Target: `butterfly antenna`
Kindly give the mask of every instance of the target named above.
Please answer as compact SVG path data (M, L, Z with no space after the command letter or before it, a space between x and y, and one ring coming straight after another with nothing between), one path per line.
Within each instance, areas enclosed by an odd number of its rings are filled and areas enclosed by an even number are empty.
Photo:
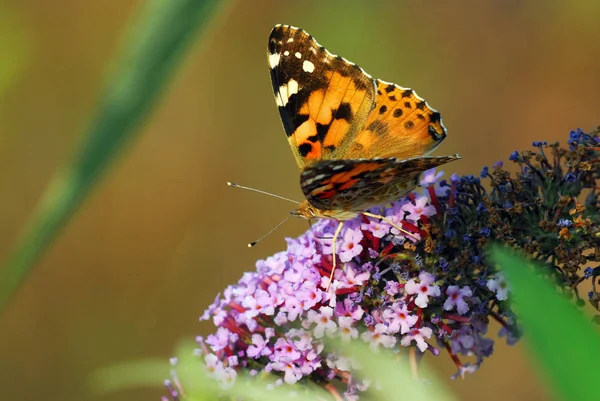
M262 236L256 240L248 244L248 247L253 247L265 238L271 234L276 230L291 217L291 216L292 215L288 216L283 220L279 223L267 233Z
M278 195L264 191L253 188L240 185L235 183L229 182L227 182L227 185L231 187L243 189L263 194L290 202L297 204L301 203L299 202L291 199Z

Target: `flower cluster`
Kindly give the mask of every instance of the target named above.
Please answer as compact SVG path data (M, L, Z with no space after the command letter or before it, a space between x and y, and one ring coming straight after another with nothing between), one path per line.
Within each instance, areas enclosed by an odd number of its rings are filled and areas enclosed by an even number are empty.
M512 153L509 159L517 164L519 172L511 176L501 162L483 168L479 177L454 175L447 181L441 180L443 172L427 171L422 178L420 192L415 192L387 207L369 211L384 216L402 231L381 220L362 216L345 223L338 240L337 255L332 255L331 239L338 222L323 219L298 238L287 239L288 249L256 263L256 271L245 274L237 284L229 286L204 313L202 320L212 319L217 329L214 334L198 339L199 351L213 376L225 384L232 382L240 369L253 374L263 371L276 374L278 384L311 381L325 387L340 399L356 400L369 384L353 377L353 362L324 345L324 336L335 336L343 340L360 339L375 349L412 349L414 353L448 354L457 366L457 377L476 370L493 351L493 340L487 336L489 321L498 321L510 345L520 337L515 314L508 302L509 286L493 264L486 261L485 246L491 241L499 241L517 248L546 265L548 274L564 292L578 297L577 286L600 273L586 264L599 259L598 196L595 181L599 173L600 139L579 130L572 132L566 149L556 144L534 142L534 150ZM337 257L339 267L327 292L333 257ZM591 303L598 309L600 298L595 289L588 294ZM178 397L177 389L168 384L174 399ZM488 180L489 190L481 181ZM577 199L585 194L584 203Z

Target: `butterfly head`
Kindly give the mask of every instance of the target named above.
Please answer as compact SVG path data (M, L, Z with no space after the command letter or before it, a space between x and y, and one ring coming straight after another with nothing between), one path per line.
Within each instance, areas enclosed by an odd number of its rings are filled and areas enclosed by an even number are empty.
M315 209L308 201L304 201L299 204L298 208L290 212L291 216L307 219L312 219L316 217L320 217L317 209Z

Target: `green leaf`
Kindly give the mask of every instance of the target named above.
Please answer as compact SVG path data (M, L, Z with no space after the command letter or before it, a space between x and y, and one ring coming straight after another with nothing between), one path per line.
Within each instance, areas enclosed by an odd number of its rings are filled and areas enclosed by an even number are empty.
M142 387L149 386L156 386L163 382L168 377L170 365L166 360L139 360L141 361L125 362L119 363L96 371L90 376L89 381L91 390L95 393L107 393L126 388Z
M573 304L558 293L552 285L538 275L530 262L499 246L494 246L491 253L492 258L503 270L511 286L511 296L524 329L524 338L540 367L545 374L548 382L564 400L598 400L598 393L594 386L597 374L597 361L600 354L600 336L596 328L584 314L582 310L576 308Z
M451 393L444 388L436 377L435 373L422 364L418 366L418 376L428 382L423 382L413 379L413 374L409 365L406 353L396 355L391 350L381 349L377 352L372 351L366 343L355 341L346 343L342 342L334 343L330 341L328 345L336 349L341 349L343 355L348 356L359 363L360 367L356 372L364 379L376 382L381 391L373 392L378 396L374 399L385 401L395 401L399 399L398 395L401 391L402 399L414 401L428 401L432 400L445 401L455 400ZM415 348L410 351L417 352Z
M0 312L5 308L37 261L67 223L118 153L139 131L139 126L157 101L173 72L198 30L207 28L217 6L229 3L213 0L151 0L144 3L137 21L132 21L123 52L117 60L105 91L99 103L96 115L83 139L81 148L72 161L53 178L22 234L15 250L0 273Z

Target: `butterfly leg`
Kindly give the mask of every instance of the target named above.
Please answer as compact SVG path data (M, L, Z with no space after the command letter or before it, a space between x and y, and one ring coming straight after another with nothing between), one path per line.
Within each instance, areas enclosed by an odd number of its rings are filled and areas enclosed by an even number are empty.
M333 263L333 264L330 276L329 281L326 288L326 293L329 289L330 284L331 285L336 267L337 251L337 239L340 233L344 223L343 221L340 221L336 230L333 237L332 249Z
M410 236L416 240L420 239L417 237L412 233L408 231L393 223L392 221L381 215L378 215L367 212L360 212L364 215L375 218L380 219L391 225L391 226L395 228L406 235Z

